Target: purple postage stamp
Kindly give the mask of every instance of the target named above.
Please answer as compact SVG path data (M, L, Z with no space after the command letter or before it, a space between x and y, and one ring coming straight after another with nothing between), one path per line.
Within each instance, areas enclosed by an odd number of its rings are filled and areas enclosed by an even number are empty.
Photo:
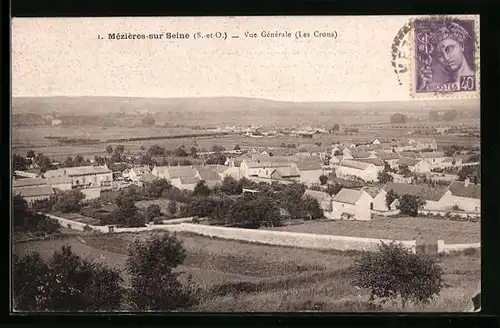
M435 93L448 93L473 92L478 91L476 69L476 48L475 19L426 18L414 20L414 39L415 63L414 67L415 89L415 94Z

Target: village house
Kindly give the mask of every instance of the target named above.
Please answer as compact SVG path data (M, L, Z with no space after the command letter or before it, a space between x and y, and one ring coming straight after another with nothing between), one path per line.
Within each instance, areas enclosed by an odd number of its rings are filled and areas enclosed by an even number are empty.
M98 187L102 190L112 190L112 180L113 182L112 171L106 166L83 166L79 167L74 167L62 168L45 172L44 177L50 179L60 177L66 177L71 179L72 188L94 188Z
M134 167L130 169L126 170L122 173L123 176L131 180L134 184L139 184L141 176L147 173L151 173L151 171L148 166L145 166L141 167Z
M166 179L170 183L175 186L181 189L183 189L178 187L182 185L181 179L186 182L190 179L197 179L199 182L199 178L196 176L196 172L192 166L163 166L161 167L154 167L152 174L162 179ZM189 180L189 185L191 184L192 180Z
M441 199L439 200L439 204L442 210L451 210L458 209L470 213L479 214L481 207L481 185L471 183L467 178L464 182L455 181L451 183Z
M411 141L413 142L411 142L416 150L421 150L426 149L437 150L438 147L437 146L436 140L433 138L420 138L416 139Z
M46 200L50 199L50 197L55 195L54 189L49 185L43 185L27 186L20 188L13 188L13 195L19 195L31 206L34 201L41 200Z
M431 172L431 165L426 161L422 159L412 158L401 157L397 162L396 168L400 166L398 165L407 165L410 171L416 173L427 173Z
M42 178L25 178L21 179L14 179L12 182L12 187L17 189L22 188L30 187L47 185L47 180Z
M383 152L376 152L376 157L387 163L391 166L391 168L397 167L397 163L400 157L399 154L398 154L394 152L387 153Z
M301 198L304 199L308 197L315 199L318 203L321 209L326 212L331 212L332 210L332 198L329 194L325 192L307 189Z
M318 161L306 161L302 160L295 163L300 173L300 182L307 184L305 185L319 184L320 182L319 177L325 174L322 163Z
M285 166L274 168L270 167L260 168L257 178L263 179L270 180L269 182L276 181L282 181L280 182L288 181L292 181L297 179L300 177L300 173L296 167L289 165L290 166Z
M241 180L240 169L239 167L228 167L225 171L220 174L222 180L223 179L227 177L230 177L236 180Z
M384 167L377 166L373 164L359 161L349 160L343 160L340 164L335 167L336 176L340 178L347 179L351 179L355 177L367 182L372 181L378 181L378 173L383 170Z
M431 164L431 167L438 167L442 166L443 162L444 161L445 161L447 157L444 153L445 152L422 152L420 155L421 159L422 158L430 164Z
M71 178L62 176L64 177L59 177L47 178L46 181L48 185L57 190L65 191L70 190L71 190L73 185L72 182Z
M359 220L366 221L371 220L371 210L373 207L373 199L366 191L343 188L332 200L332 218L348 220Z
M139 176L137 183L136 181L136 184L141 187L142 187L155 181L158 180L158 177L149 172L146 172Z
M367 151L363 151L356 150L351 152L350 156L351 155L353 159L361 159L374 158L378 158L372 153Z
M212 189L213 188L218 185L222 185L222 180L220 176L213 168L204 166L195 166L194 168L195 172L195 176L200 180L204 180L207 186Z
M43 174L41 172L39 168L29 168L31 169L23 170L17 170L13 173L17 176L24 178L37 178L42 177Z
M416 185L390 182L383 186L373 200L373 209L377 211L384 212L397 210L398 201L396 200L391 203L389 208L387 205L386 200L387 195L391 190L400 197L404 195L411 195L420 197L426 201L426 203L423 209L428 210L435 210L440 208L442 206L438 203L446 190L445 188L434 188L427 185Z

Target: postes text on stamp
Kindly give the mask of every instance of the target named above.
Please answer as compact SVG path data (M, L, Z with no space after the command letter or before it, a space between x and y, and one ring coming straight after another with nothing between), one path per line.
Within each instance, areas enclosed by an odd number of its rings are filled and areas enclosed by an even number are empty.
M478 81L476 62L476 41L475 26L476 22L474 19L438 18L416 18L413 23L414 61L413 70L414 86L413 91L415 96L428 94L458 96L462 93L474 93L478 91Z

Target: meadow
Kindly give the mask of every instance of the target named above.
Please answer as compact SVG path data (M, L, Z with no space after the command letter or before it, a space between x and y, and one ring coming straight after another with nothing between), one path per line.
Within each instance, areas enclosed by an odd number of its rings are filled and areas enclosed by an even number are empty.
M382 307L367 304L368 296L366 291L355 288L351 283L350 267L361 254L353 252L320 251L252 244L204 237L192 234L181 233L177 235L181 240L187 253L186 261L178 269L183 280L189 275L202 290L202 302L191 311L242 311L246 312L316 311L352 312L361 311L401 311L396 305L387 304ZM22 255L31 250L37 250L44 258L48 258L54 250L65 244L70 245L77 254L84 258L102 262L121 271L126 280L126 274L123 270L127 256L126 249L135 238L146 238L149 233L134 234L94 235L83 234L57 240L34 241L14 244L14 251ZM439 297L426 306L409 306L406 311L463 311L470 306L470 299L480 279L480 255L476 252L440 256L439 261L445 272L445 278L450 287L444 289Z
M306 221L302 224L271 228L265 228L270 230L333 235L400 240L412 240L416 238L419 233L430 240L444 240L446 244L457 243L475 243L480 242L480 223L476 222L465 222L435 219L416 217L417 218L405 217L398 217L392 218L379 216L375 216L371 221L342 221L344 220L319 222L311 221Z

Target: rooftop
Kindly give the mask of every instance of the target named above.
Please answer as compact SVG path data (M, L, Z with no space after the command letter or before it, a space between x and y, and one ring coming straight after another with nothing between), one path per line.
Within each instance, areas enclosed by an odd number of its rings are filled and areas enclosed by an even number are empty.
M310 197L317 200L318 201L331 200L331 196L327 193L325 192L308 189L304 192L302 198L309 197Z
M338 202L350 204L354 204L360 199L362 192L361 190L357 190L344 188L333 198L333 201Z
M47 184L47 180L40 178L27 178L23 179L17 179L12 181L12 187L25 187L32 186L45 185Z
M36 186L20 188L13 188L13 194L19 194L23 197L49 196L54 195L55 193L52 187L48 185L39 185L41 186Z
M434 188L427 185L414 185L402 183L397 183L391 182L384 185L382 189L388 192L392 189L396 194L401 196L406 194L415 196L419 196L425 200L432 201L439 201L446 191L448 189L439 187Z

